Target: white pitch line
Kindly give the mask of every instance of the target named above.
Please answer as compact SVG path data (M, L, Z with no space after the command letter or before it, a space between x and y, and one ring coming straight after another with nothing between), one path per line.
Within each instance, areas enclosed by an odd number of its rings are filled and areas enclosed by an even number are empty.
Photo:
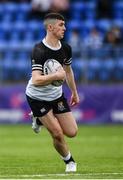
M40 177L55 176L70 176L71 175L75 177L76 176L90 176L105 175L123 175L122 171L121 173L119 172L120 173L116 172L112 173L104 172L102 173L84 173L80 174L74 173L68 173L54 174L32 174L28 175L30 174L26 175L28 174L24 175L11 175L5 176L7 175L3 176L5 175L0 175L0 178L4 177L2 178L13 177L20 177L24 178L33 177L31 178L36 177Z

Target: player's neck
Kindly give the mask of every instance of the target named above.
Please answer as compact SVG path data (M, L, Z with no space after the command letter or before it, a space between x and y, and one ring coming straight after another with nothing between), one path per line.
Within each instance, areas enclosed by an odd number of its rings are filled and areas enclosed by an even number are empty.
M50 46L55 48L59 48L60 46L60 41L57 39L56 39L53 37L46 36L45 39L46 43Z

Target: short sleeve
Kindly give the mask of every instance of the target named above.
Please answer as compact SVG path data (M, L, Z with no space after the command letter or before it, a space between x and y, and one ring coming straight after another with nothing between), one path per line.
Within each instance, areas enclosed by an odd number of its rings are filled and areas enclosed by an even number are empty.
M31 57L32 65L32 71L37 70L43 71L43 65L41 64L41 60L43 57L43 55L39 47L34 47L32 53Z
M64 48L66 56L66 58L64 62L64 65L70 65L72 62L72 49L71 48L67 43Z

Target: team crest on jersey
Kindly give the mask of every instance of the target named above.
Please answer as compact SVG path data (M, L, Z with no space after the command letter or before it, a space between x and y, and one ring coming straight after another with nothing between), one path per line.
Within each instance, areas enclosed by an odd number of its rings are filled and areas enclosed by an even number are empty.
M62 101L61 101L59 102L58 103L58 110L63 111L65 109L64 105Z
M47 110L44 108L40 109L41 112L43 113Z

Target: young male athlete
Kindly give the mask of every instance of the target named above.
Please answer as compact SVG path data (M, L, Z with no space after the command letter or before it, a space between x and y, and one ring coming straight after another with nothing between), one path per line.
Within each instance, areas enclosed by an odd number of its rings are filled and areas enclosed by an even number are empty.
M66 172L76 172L77 168L77 165L71 154L66 142L65 143L64 135L69 136L67 137L72 137L76 136L77 132L77 125L66 99L62 91L62 85L57 87L52 84L53 81L58 80L66 80L67 83L72 93L70 103L71 106L75 105L79 103L79 97L76 88L73 72L71 67L72 59L71 47L67 44L60 41L64 36L65 30L66 30L64 17L60 14L56 13L50 13L45 16L44 21L44 25L46 29L46 35L44 39L39 43L34 46L32 53L32 76L27 85L26 92L27 100L29 104L33 114L33 127L34 131L38 133L40 131L41 125L45 126L51 135L53 139L53 144L57 152L60 154L66 165ZM62 66L55 72L51 74L44 74L44 64L48 59L53 59L59 62Z

